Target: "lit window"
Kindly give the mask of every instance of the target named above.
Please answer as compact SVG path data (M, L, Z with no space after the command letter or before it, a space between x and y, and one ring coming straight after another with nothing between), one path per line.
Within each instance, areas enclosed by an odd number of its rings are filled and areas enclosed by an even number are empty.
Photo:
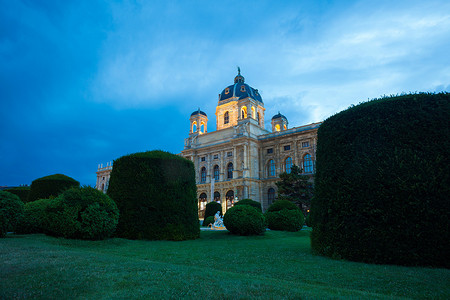
M291 173L292 162L292 158L291 157L287 157L289 158L286 158L285 163L285 169L286 173L289 173L287 174Z
M245 106L244 105L241 109L241 118L243 119L247 118L247 107Z
M207 168L203 167L201 169L201 183L205 183L206 181L206 169Z
M225 90L225 94L229 94L230 90L231 89L227 88Z
M233 177L233 164L231 163L229 163L227 167L227 177L228 179L232 179Z
M304 173L312 173L313 171L313 165L312 161L311 156L310 154L306 154L303 158L303 167Z
M275 126L275 131L280 131L280 126L281 125L277 124Z
M229 112L227 112L229 111L225 112L224 117L224 124L228 124L229 122Z
M286 145L285 147L284 145L284 151L286 151L290 150L290 145Z
M268 164L268 176L273 177L274 177L276 172L274 160L270 160Z
M220 166L216 165L214 167L214 179L215 181L219 181L219 167Z
M192 132L196 132L197 130L197 123L194 121L192 124Z
M254 119L256 119L256 112L254 107L251 107L252 117Z

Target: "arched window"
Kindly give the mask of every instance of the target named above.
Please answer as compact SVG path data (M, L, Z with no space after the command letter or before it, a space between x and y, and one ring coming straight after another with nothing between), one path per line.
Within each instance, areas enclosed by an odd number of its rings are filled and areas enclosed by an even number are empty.
M260 114L258 111L257 116L257 120L259 125L261 125L260 122Z
M255 107L252 106L251 108L252 116L253 119L256 119L256 114Z
M287 130L287 127L284 123L283 128L283 130Z
M201 183L205 183L206 181L206 169L207 168L203 167L201 169L201 175L200 173L201 177Z
M275 200L275 190L273 188L269 188L268 191L268 205L271 205Z
M243 119L247 118L247 107L245 106L244 105L241 109L241 119Z
M215 181L219 181L219 167L220 166L216 165L214 167L214 179Z
M195 120L192 124L192 132L196 132L197 128L197 123Z
M289 158L286 158L285 163L285 172L289 174L291 173L292 162L292 158L291 157L287 157Z
M198 210L199 218L204 218L205 208L206 210L207 197L206 193L202 193L199 198L198 205Z
M269 160L268 165L268 176L270 177L274 177L276 173L275 164L274 160L270 159L272 160Z
M232 207L234 203L234 192L233 190L229 190L226 194L227 208L228 209Z
M275 131L280 131L280 126L281 125L277 124L275 126Z
M303 158L303 169L304 173L312 173L313 171L313 165L312 161L311 156L310 154L306 154Z
M200 133L204 133L205 131L205 123L203 122L201 122L200 131Z
M227 112L229 111L225 112L224 117L224 124L228 124L229 122L229 112Z
M229 163L227 166L227 177L228 179L232 179L233 177L233 163Z
M216 191L215 193L214 191L214 201L220 201L220 193Z

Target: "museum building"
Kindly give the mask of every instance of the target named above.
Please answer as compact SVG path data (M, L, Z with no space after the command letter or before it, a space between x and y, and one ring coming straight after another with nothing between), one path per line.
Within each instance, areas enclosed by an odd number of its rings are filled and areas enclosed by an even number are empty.
M234 80L234 84L226 87L219 95L218 103L215 114L216 118L216 131L208 132L208 119L207 114L199 109L191 114L189 136L185 140L185 146L180 155L192 161L195 167L199 209L199 217L203 219L206 203L213 200L222 203L223 213L238 200L247 198L260 202L264 212L277 198L277 187L275 183L279 180L279 175L283 172L289 172L293 164L300 166L305 174L313 176L315 168L315 150L317 139L317 130L321 123L314 123L297 127L288 128L288 119L280 113L271 118L271 132L264 128L265 110L262 98L257 90L248 85L238 69L238 73ZM112 167L111 163L105 167L98 165L96 189L106 192Z
M196 172L196 178L199 203L199 217L203 217L206 204L212 200L221 202L224 212L233 205L236 200L248 198L260 202L264 212L277 198L277 187L275 183L279 180L280 173L289 172L293 164L300 166L305 174L314 174L315 150L317 138L317 130L321 123L315 123L297 127L288 128L288 119L280 113L272 117L271 122L272 132L264 129L265 111L264 104L261 96L257 90L248 85L238 69L238 74L234 79L234 84L228 86L220 93L215 114L217 131L207 132L208 122L207 114L199 109L191 114L189 137L185 139L185 145L181 155L194 163Z

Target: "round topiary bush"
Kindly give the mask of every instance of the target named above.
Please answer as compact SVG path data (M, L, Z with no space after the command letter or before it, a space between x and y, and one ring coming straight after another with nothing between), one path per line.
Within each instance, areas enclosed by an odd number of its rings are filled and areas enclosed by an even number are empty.
M46 218L46 208L51 200L49 199L40 199L32 202L25 203L23 217L20 221L17 227L17 233L21 234L40 233L44 233L44 223L43 223Z
M315 195L312 204L313 230L311 236L312 249L317 253L357 261L386 264L423 265L450 267L448 256L450 252L450 117L450 93L434 94L414 94L373 100L350 108L335 115L323 122L318 131Z
M265 220L263 214L255 208L248 205L240 205L229 208L223 218L224 225L230 233L238 235L242 235L246 236L251 235L259 235L264 234L265 230Z
M259 211L262 212L261 203L258 202L250 199L242 199L234 204L235 206L238 205L247 205L251 206L255 208Z
M23 203L25 203L28 201L28 197L30 190L30 186L20 186L22 187L17 187L4 190L6 191L16 195L20 198Z
M119 211L114 201L102 192L91 187L81 187L68 189L56 198L49 201L45 209L46 217L46 221L44 225L46 232L52 235L70 238L96 240L107 238L113 234L116 228L119 217Z
M206 227L210 224L213 224L215 222L214 217L215 216L211 216L207 217L205 220L204 218L203 224L202 226Z
M311 227L312 227L311 216L311 215L312 214L308 213L305 219L305 222L306 226Z
M287 200L278 200L271 205L265 215L266 220L268 228L272 230L289 231L293 232L297 231L301 229L304 223L304 215L296 205L291 202Z
M66 190L72 187L79 187L79 182L72 178L65 175L59 174L55 174L40 178L33 181L30 187L30 191L28 197L28 202L34 201L40 199L45 199L57 197L61 193Z
M208 219L207 218L212 216L214 221L214 218L215 214L219 211L222 216L222 205L219 203L215 201L213 201L206 204L205 211L204 220ZM203 226L205 226L204 224Z
M117 203L120 213L120 217L117 232L118 236L131 239L170 240L182 240L199 238L200 232L198 214L197 191L196 187L194 166L192 162L177 155L161 151L151 151L124 156L114 161L107 194Z
M23 215L23 208L24 204L23 203L18 196L8 192L0 190L0 205L1 225L0 231L1 231L0 235L3 236L5 235L7 231L15 231L17 225L21 219Z

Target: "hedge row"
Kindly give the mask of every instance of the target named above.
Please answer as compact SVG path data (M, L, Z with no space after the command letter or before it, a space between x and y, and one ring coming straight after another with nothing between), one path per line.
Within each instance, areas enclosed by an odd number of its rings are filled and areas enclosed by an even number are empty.
M319 254L365 262L410 265L425 265L450 267L448 256L450 252L450 204L448 200L450 193L450 93L435 94L414 94L373 100L345 110L324 121L318 131L315 195L311 208L313 229L311 239L313 250Z
M28 197L27 202L31 202L40 199L45 199L57 197L61 193L66 190L72 187L79 187L80 183L74 179L65 175L61 174L55 174L36 179L33 181L30 187L30 191Z

